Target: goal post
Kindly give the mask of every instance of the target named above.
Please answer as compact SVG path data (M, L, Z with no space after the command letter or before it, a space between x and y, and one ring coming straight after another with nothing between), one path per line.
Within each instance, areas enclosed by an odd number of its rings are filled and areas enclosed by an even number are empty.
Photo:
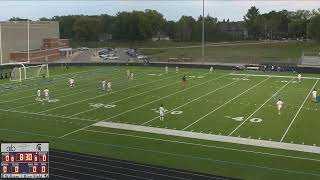
M13 81L19 81L21 82L22 80L33 79L41 77L49 77L49 71L48 64L26 66L22 63L21 62L21 67L14 67L11 74L10 80Z

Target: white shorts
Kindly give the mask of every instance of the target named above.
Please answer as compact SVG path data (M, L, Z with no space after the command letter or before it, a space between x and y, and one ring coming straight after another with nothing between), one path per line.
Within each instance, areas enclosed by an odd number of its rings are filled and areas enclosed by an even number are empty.
M279 111L282 107L283 106L281 106L276 107L278 108Z
M163 117L164 115L164 113L160 113L160 117Z
M313 99L316 99L316 96L313 95L313 97L312 95Z

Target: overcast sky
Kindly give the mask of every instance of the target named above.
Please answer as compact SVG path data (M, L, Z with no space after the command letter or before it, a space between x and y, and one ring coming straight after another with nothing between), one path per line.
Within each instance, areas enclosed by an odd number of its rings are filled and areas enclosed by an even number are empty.
M147 0L133 1L135 0L125 1L65 1L0 1L0 20L7 20L11 17L31 18L31 19L35 20L41 17L52 17L56 15L68 15L77 14L92 15L105 14L114 15L120 11L126 11L150 9L156 10L163 14L167 20L178 20L183 15L190 15L196 18L202 13L202 0L172 1L156 0L158 1ZM275 0L271 1L253 0L249 1L241 0L222 0L218 1L210 0L205 0L205 14L209 14L214 17L216 17L220 20L224 19L237 20L242 20L249 7L254 6L258 7L261 13L268 12L272 10L279 10L286 9L291 11L294 10L303 9L310 10L320 8L320 0L309 1L307 0L283 1Z

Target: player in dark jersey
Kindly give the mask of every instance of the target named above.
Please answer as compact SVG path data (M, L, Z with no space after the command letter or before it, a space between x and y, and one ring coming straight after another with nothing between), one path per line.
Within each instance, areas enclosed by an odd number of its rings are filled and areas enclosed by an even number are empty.
M187 76L183 75L182 80L182 87L184 88L186 85L186 77Z

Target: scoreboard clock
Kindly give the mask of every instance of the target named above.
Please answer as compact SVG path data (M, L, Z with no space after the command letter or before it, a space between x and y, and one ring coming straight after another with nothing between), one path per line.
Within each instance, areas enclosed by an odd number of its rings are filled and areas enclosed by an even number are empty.
M49 143L1 143L1 178L49 178Z

